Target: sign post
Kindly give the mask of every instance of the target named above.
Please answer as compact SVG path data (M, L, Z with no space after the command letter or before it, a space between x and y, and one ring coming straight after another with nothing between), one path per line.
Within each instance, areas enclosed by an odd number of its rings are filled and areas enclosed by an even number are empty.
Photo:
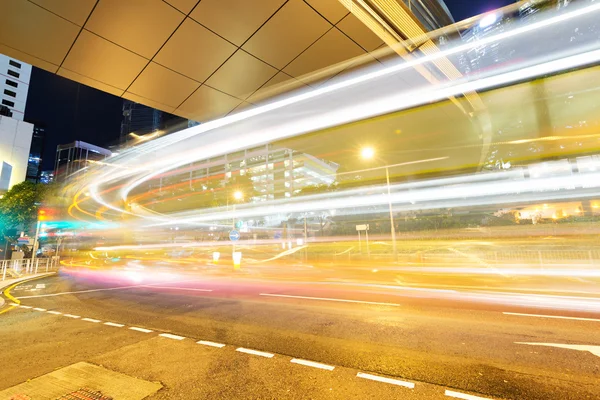
M369 237L368 239L369 224L363 224L359 225L356 225L356 229L358 233L359 239L359 248L362 255L362 251L361 236L360 232L363 231L365 232L367 257L368 256L370 259Z

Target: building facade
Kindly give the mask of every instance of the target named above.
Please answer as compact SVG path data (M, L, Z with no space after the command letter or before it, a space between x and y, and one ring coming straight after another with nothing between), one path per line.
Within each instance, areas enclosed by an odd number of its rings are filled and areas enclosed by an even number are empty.
M10 111L11 117L19 121L23 121L31 74L32 66L4 55L0 54L0 105L7 107Z
M57 146L54 173L54 181L63 182L80 170L87 168L91 161L100 161L113 155L110 150L81 141L76 141L71 143Z
M8 191L14 185L24 181L26 179L29 156L33 132L33 124L5 116L0 116L0 192Z
M40 181L42 170L42 157L45 146L46 132L44 124L27 121L33 124L33 133L30 150L26 179L36 183Z

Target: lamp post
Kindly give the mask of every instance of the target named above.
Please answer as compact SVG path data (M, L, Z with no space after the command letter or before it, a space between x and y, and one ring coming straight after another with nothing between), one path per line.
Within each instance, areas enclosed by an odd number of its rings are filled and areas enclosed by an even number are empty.
M244 196L242 191L236 190L233 194L234 201L232 205L232 230L236 230L235 221L235 210L236 202L242 200ZM239 269L239 265L238 261L235 260L236 254L235 242L236 241L232 240L232 257L234 264L234 269Z
M394 222L392 205L391 194L390 182L389 175L389 169L387 164L379 168L385 168L386 176L387 193L389 209L390 221L391 229L390 227L392 244L393 255L394 261L397 261L397 255L396 236ZM361 157L366 160L374 159L375 154L375 150L371 147L364 147L361 151Z

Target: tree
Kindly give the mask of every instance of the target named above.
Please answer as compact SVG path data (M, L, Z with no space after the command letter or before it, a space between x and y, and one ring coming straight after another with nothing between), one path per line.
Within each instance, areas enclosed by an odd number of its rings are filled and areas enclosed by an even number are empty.
M43 199L45 191L45 186L26 181L13 186L0 200L0 230L4 236L15 230L27 230L36 222L39 207Z

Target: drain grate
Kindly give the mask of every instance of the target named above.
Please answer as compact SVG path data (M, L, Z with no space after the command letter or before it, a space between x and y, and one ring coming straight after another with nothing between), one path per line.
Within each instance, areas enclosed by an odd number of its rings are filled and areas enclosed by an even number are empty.
M109 396L104 395L99 391L87 388L82 388L74 392L67 394L56 399L57 400L113 400L113 398Z

